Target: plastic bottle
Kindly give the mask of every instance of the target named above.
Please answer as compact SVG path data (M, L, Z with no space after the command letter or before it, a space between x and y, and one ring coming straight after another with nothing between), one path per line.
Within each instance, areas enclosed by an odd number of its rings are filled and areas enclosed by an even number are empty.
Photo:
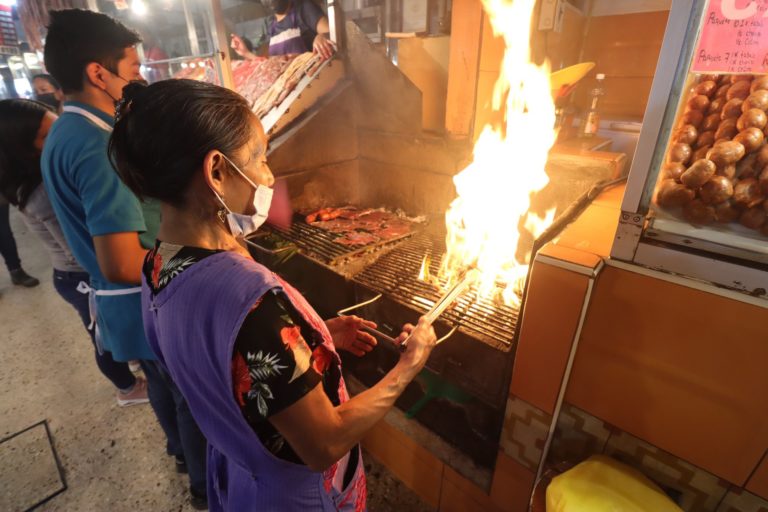
M603 82L605 75L601 73L596 75L597 83L590 93L592 99L590 108L585 117L582 125L581 136L584 137L592 137L596 136L599 126L600 118L598 110L598 104L599 100L605 93L603 86Z

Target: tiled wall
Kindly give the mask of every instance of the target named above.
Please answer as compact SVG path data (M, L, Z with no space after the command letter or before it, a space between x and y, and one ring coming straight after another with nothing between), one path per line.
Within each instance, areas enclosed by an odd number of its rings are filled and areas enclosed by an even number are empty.
M754 495L733 487L718 477L612 426L576 407L564 404L558 419L556 431L548 458L548 464L557 464L563 462L578 463L591 455L600 453L608 455L641 471L668 492L685 511L700 512L768 512L768 502Z

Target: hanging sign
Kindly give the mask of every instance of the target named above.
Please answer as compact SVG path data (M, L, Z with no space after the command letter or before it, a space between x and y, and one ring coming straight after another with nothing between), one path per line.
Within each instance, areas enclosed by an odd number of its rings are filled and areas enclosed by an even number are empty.
M709 0L708 4L703 16L699 40L695 52L691 69L695 73L768 73L768 0Z
M6 5L0 5L0 46L14 46L18 45L18 39L15 25L13 20L11 7Z

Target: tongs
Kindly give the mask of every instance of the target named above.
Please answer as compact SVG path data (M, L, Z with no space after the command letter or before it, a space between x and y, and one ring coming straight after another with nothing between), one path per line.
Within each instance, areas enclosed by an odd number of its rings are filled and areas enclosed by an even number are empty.
M448 307L474 283L478 278L479 272L476 268L472 268L465 273L463 277L452 286L435 304L424 316L428 321L430 325L436 321ZM400 350L404 352L412 335L411 332L400 345Z

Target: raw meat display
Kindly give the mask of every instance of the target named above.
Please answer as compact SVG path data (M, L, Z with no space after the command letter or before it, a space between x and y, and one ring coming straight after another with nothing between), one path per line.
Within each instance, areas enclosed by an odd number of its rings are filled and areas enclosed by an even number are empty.
M737 223L768 236L768 146L766 142L768 130L768 75L701 75L694 78L687 97L682 99L683 104L669 143L656 188L655 202L668 212L681 217L694 226Z
M273 108L281 103L293 90L301 79L306 75L315 73L319 66L323 61L322 57L311 52L307 52L294 57L277 78L264 93L262 93L254 103L252 109L259 118L263 117Z
M235 90L247 100L256 114L261 118L285 99L305 75L315 73L324 60L310 51L303 54L297 54L268 57L259 57L249 60L237 60L232 62L232 73ZM174 78L185 78L217 83L211 60L198 59L174 74Z
M273 85L294 59L297 55L283 55L272 57L258 57L252 60L246 60L234 61L232 65L232 71L235 90L249 101L251 106Z

